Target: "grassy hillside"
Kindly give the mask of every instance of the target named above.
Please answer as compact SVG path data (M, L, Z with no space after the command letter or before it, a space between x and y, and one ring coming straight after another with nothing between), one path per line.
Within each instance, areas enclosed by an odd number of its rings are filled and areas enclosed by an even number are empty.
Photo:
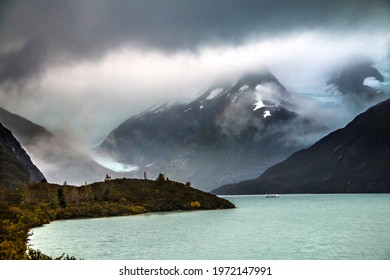
M27 259L46 258L48 257L34 250L26 254L28 233L29 229L59 219L98 217L139 214L150 212L193 210L225 209L234 208L233 204L226 200L177 182L167 180L161 175L157 180L119 179L107 180L80 187L65 185L58 185L46 183L39 183L17 188L0 187L0 259Z
M24 204L43 205L51 209L55 209L56 219L61 219L87 217L95 217L119 215L127 215L151 212L171 211L180 210L197 210L222 209L231 208L235 206L228 201L177 182L164 180L158 181L131 179L114 179L87 185L80 187L55 185L46 183L42 183L31 185L20 190L20 195Z

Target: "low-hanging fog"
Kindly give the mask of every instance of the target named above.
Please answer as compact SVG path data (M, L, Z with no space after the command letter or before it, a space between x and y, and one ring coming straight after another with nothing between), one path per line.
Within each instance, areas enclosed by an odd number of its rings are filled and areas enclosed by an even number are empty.
M320 98L311 100L313 104L305 99L305 104L300 109L315 118L319 117L325 125L334 124L334 119L328 119L334 114L330 112L330 116L317 108L324 101L328 107L332 104L339 106L335 96L325 93L326 79L332 71L341 66L353 55L364 55L372 58L379 69L386 73L387 38L372 36L370 40L362 41L358 35L345 38L338 38L328 34L313 32L301 34L292 34L288 36L250 42L244 45L219 47L199 49L195 52L179 52L172 54L154 51L150 52L130 48L123 48L111 52L97 61L88 61L53 66L41 73L39 77L28 81L21 85L14 86L4 85L1 90L1 104L13 112L20 114L55 131L60 129L70 134L76 133L78 137L92 144L97 141L123 120L152 106L168 101L172 102L190 100L206 89L215 82L223 78L236 80L245 72L265 65L289 90L298 94L311 93L320 93ZM344 115L343 123L351 117L342 109Z
M113 129L126 119L152 106L166 102L185 102L193 99L218 81L236 81L244 72L267 67L294 96L298 106L297 111L333 129L343 126L365 108L358 106L347 97L327 90L326 82L330 75L355 57L366 57L372 60L375 66L385 77L385 82L377 85L388 91L390 70L390 35L388 31L390 8L388 1L294 1L280 0L276 1L232 0L197 1L183 0L103 1L55 1L33 0L29 1L3 1L0 5L0 106L44 126L83 147L96 145Z

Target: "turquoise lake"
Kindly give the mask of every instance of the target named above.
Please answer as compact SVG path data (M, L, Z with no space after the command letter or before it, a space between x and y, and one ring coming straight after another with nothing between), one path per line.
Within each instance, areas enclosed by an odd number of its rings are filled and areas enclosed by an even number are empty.
M154 260L152 259L178 260L267 259L273 260L280 259L326 259L330 260L347 259L355 260L359 259L390 260L390 194L338 194L334 195L282 195L278 198L264 198L264 196L224 196L236 205L236 209L227 210L157 213L132 216L59 221L34 229L30 241L33 247L49 255L56 256L66 253L82 259L103 259L108 260L121 259Z

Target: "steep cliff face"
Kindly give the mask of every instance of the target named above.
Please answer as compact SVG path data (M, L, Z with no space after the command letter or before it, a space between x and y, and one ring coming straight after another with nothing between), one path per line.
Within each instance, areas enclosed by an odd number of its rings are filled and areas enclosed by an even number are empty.
M19 143L15 138L11 132L0 123L0 185L4 186L13 187L19 186L27 183L40 182L45 182L46 180L44 176L41 172L32 162L29 156Z
M296 152L284 161L268 169L257 179L229 185L213 190L217 194L251 194L272 192L283 193L373 193L390 192L390 99L371 108L358 116L344 128L331 133L309 148Z

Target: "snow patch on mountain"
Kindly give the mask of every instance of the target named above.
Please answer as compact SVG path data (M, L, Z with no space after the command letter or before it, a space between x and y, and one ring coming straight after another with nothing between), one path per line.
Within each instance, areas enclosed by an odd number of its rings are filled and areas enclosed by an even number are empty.
M257 101L258 102L254 103L255 108L252 110L255 111L264 107L266 107L265 103L264 105L262 98L261 100L261 95L257 94L255 95L256 97Z
M157 114L158 113L166 110L166 108L160 108L152 112L155 114Z
M264 111L263 116L264 119L271 116L271 114L269 110L265 110L267 111Z
M374 77L368 77L363 81L363 85L366 86L368 86L374 88L378 87L379 85L380 87L381 82L379 81Z
M246 84L242 86L239 90L240 93L242 93L246 90L250 88L250 86Z
M256 103L252 104L256 107L252 110L255 111L264 107L276 107L281 105L279 101L278 102L278 98L281 99L279 89L272 83L267 83L263 85L259 84L255 87L254 96L256 100ZM264 102L264 100L268 101L268 102L267 106ZM271 103L272 105L268 104Z
M215 98L216 97L224 91L224 88L217 88L211 91L210 90L210 94L206 97L206 100L210 100Z
M95 161L101 165L107 168L116 172L121 172L119 173L125 172L129 172L136 171L139 169L138 166L133 165L129 164L119 163L121 162L116 161L111 158L107 156L95 155L94 158Z

